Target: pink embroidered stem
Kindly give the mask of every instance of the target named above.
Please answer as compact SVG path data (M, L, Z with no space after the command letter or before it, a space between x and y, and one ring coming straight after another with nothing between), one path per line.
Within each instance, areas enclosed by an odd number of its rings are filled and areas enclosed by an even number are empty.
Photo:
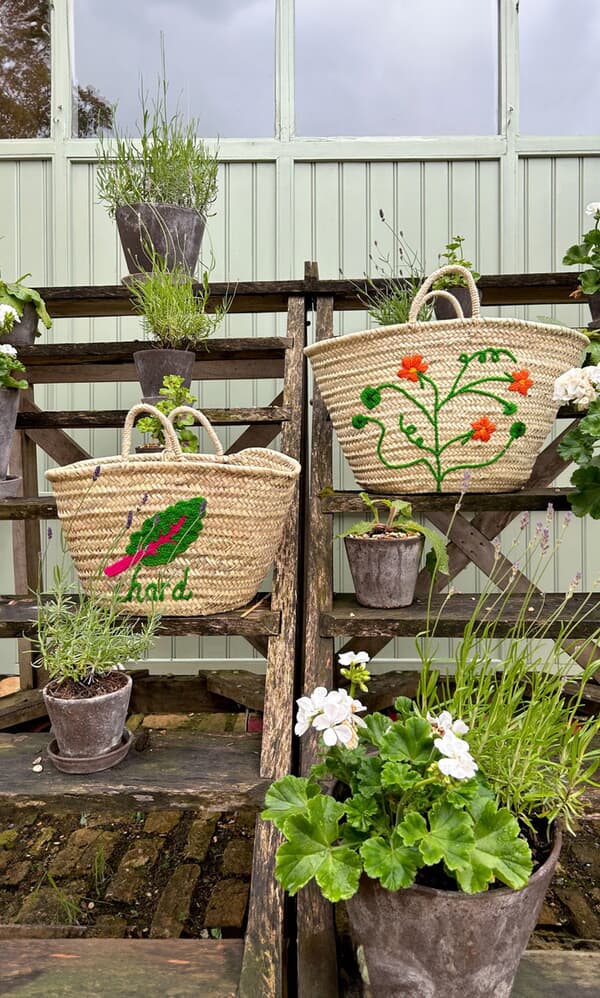
M186 521L187 517L183 515L179 520L170 527L168 532L160 537L156 540L151 542L144 548L132 555L128 555L118 560L104 569L104 574L109 577L117 576L136 564L148 555L154 555L160 547L167 543L179 532Z

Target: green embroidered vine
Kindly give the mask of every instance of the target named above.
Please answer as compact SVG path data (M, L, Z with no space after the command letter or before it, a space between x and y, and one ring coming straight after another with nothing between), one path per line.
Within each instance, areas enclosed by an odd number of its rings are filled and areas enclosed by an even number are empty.
M461 353L458 358L459 370L449 392L441 398L439 386L427 373L429 366L421 354L405 356L397 373L400 383L385 382L377 386L366 386L359 396L367 411L372 411L380 405L383 391L392 391L411 402L421 413L429 425L421 428L406 420L403 412L399 411L397 427L409 443L417 449L417 455L412 459L395 464L388 460L383 452L384 442L388 429L382 419L362 413L355 414L352 419L352 426L360 432L371 422L380 428L375 449L382 464L391 470L403 470L420 465L428 469L436 484L436 491L440 491L445 478L453 472L488 467L503 458L515 440L526 434L526 424L520 421L513 422L508 431L508 439L490 456L483 456L483 461L463 460L444 468L441 457L453 446L463 446L473 439L487 445L498 428L485 412L472 422L468 428L445 441L441 437L440 414L445 406L454 399L467 395L474 395L500 406L503 415L515 415L519 409L515 402L498 394L491 387L497 384L506 386L508 391L526 396L533 384L528 370L520 369L495 373L466 379L474 362L499 364L503 358L517 366L518 361L510 349L487 347L471 354ZM419 391L430 390L433 394L432 401L417 398L410 388L402 382L416 385Z

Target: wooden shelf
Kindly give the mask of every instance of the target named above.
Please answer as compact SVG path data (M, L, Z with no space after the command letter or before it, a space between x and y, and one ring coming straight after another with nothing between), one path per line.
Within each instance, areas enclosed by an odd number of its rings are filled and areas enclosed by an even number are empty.
M233 635L247 637L279 635L280 625L280 611L270 609L270 594L260 594L246 607L222 613L203 616L162 616L158 633L165 635L203 635L220 636ZM33 636L38 604L25 596L0 596L0 637L14 637Z
M20 412L17 416L17 429L60 428L64 429L83 428L122 428L129 410L82 411L60 410L61 411ZM202 411L214 426L232 426L258 424L275 424L285 422L289 419L288 409L281 406L228 409L202 408Z
M460 507L465 512L475 512L510 510L524 511L545 510L550 502L556 510L570 510L568 498L574 489L567 487L563 488L525 489L516 492L484 493L471 492L463 495ZM402 499L411 502L414 514L437 510L453 511L460 497L458 493L441 493L395 494L387 493L380 496L372 494L373 498ZM324 492L320 497L322 513L352 513L365 514L365 506L357 491Z
M44 755L49 742L49 734L0 734L0 798L3 802L26 804L51 804L60 808L80 808L84 799L86 806L104 808L112 805L121 809L145 810L165 808L199 808L204 806L223 811L262 806L269 781L260 778L259 771L261 737L256 735L216 735L151 731L145 749L139 751L133 746L123 762L103 772L87 775L62 774ZM32 770L33 760L42 756L43 772L37 773Z
M357 602L354 594L335 595L332 609L320 613L320 632L322 637L336 637L340 636L389 638L415 635L437 621L434 634L440 637L461 637L465 626L471 618L479 596L475 594L457 594L447 598L443 594L432 597L428 613L428 600L416 599L411 606L387 610L366 608ZM542 596L534 595L529 599L527 614L527 633L533 636L544 630L544 636L556 639L565 623L569 622L570 636L589 637L600 627L600 594L574 594L567 603L563 619L556 619L556 615L564 600L564 594L549 593ZM523 595L507 597L490 596L484 603L479 616L480 625L494 624L494 634L499 637L511 631L518 622L518 615L523 603ZM574 624L580 614L582 619Z

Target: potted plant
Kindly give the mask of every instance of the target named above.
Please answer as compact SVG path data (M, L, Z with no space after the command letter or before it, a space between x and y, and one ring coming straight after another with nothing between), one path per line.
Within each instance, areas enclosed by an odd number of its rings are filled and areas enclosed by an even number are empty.
M156 408L167 417L172 411L181 406L196 406L198 401L185 386L182 377L178 375L166 375L159 393L162 399L156 403ZM139 431L150 436L149 444L136 448L136 453L150 453L164 450L165 444L165 438L164 425L157 417L149 415L139 419L136 425ZM198 437L189 427L194 424L194 418L190 415L180 415L175 420L173 425L183 452L190 453L198 453Z
M16 346L33 344L36 336L40 335L38 329L38 321L42 322L47 329L51 329L52 321L46 309L44 301L36 290L26 286L21 282L31 274L25 274L14 282L5 282L0 279L0 343L9 344Z
M126 664L138 660L152 644L159 618L155 613L134 623L123 614L120 587L108 598L80 593L76 596L69 592L66 573L58 566L54 571L54 584L48 598L40 596L36 629L36 643L39 654L38 664L46 670L48 682L43 691L43 698L51 721L54 738L47 752L56 769L73 773L90 773L110 768L126 756L131 744L131 735L124 726L133 682L124 670Z
M395 267L392 263L389 253L385 255L381 252L378 242L374 242L377 255L369 254L369 258L374 268L377 278L386 278L386 287L380 287L372 277L367 278L366 290L357 287L359 298L379 326L399 325L408 322L411 304L425 276L423 267L418 255L407 242L402 231L396 231L386 218L383 210L379 209L379 218L391 234L398 263ZM418 321L428 321L432 316L432 305L426 304L419 312Z
M112 139L101 135L98 149L97 181L99 198L105 205L111 217L115 218L130 274L152 270L154 256L160 256L168 269L181 268L192 274L197 262L208 212L216 197L218 164L217 157L198 136L199 128L197 118L187 119L178 109L171 115L168 110L168 90L163 63L163 72L154 101L149 106L147 94L141 93L141 136L138 141L126 136L114 125Z
M576 421L558 445L558 451L561 457L578 465L571 478L571 484L576 491L569 493L569 502L574 513L580 517L588 514L595 519L600 519L600 459L596 453L596 444L600 436L600 364L568 369L555 380L553 400L563 405L571 405L577 410L586 414Z
M19 390L28 388L28 382L17 375L25 371L25 367L18 358L16 348L10 344L0 342L0 498L7 498L16 494L22 479L7 474L12 438L14 433L19 405Z
M155 260L155 265L151 272L143 276L131 278L128 283L135 310L143 316L143 327L152 339L154 348L134 352L133 356L145 401L159 401L165 376L176 374L181 377L186 388L190 388L196 349L219 325L227 311L227 303L216 307L213 314L205 312L209 297L209 272L205 270L199 285L183 267L169 269L164 261Z
M580 298L584 295L588 296L588 302L592 318L588 328L595 329L600 317L600 202L593 202L586 205L585 213L594 218L594 227L582 236L582 243L570 246L563 257L562 264L588 267L579 274L579 285L570 297Z
M355 523L339 536L343 538L358 601L361 605L379 608L388 608L408 606L412 603L425 538L431 543L435 563L441 572L448 574L448 561L444 539L434 530L418 523L412 517L412 506L403 500L371 499L367 493L361 492L360 497L372 515L372 519ZM378 513L381 507L388 510L387 520L381 520Z
M438 279L433 285L433 290L444 291L454 297L459 302L464 318L472 318L472 309L471 292L463 278L456 274L449 274ZM480 274L473 269L472 263L468 260L464 259L462 245L465 237L458 235L452 238L446 245L446 252L439 254L440 264L445 266L454 265L462 266L471 272L475 283L479 280ZM457 314L452 302L447 297L437 296L434 302L435 315L438 320L455 319Z
M372 998L426 995L433 997L508 998L517 968L559 856L562 821L569 831L584 809L582 792L594 781L600 750L591 746L600 729L600 718L580 717L582 689L598 666L593 661L578 678L581 692L569 697L564 688L570 668L561 657L571 626L565 625L559 643L547 651L548 642L530 642L525 636L531 592L524 595L520 619L507 639L495 634L495 623L482 625L481 617L493 601L491 620L499 618L506 594L483 592L455 654L456 674L440 685L430 644L435 627L416 641L423 668L416 702L400 696L395 703L395 719L377 712L362 719L364 707L354 694L368 687L367 653L344 655L342 675L350 681L350 691L319 688L298 700L296 735L315 728L322 736L324 753L307 778L288 776L276 781L267 792L263 818L272 821L284 836L276 860L276 878L292 896L314 878L326 899L345 902L355 943L362 945ZM554 621L568 620L567 593Z

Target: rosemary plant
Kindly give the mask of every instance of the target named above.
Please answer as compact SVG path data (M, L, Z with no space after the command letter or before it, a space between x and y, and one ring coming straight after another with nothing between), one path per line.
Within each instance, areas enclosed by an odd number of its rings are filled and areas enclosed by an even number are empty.
M182 268L170 270L156 257L150 274L130 279L129 288L136 309L143 317L143 327L160 348L190 349L206 339L215 331L228 311L229 301L215 308L214 313L208 314L205 309L209 298L209 271L204 270L200 284L195 284L195 279Z

